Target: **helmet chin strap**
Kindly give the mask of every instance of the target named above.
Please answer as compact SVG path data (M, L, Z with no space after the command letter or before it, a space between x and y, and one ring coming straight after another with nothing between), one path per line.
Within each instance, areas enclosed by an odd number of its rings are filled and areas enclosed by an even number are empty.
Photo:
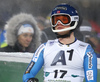
M55 30L52 28L53 33L54 32L60 32L67 31L75 29L78 23L79 22L75 22L74 26L72 26L68 28L57 30Z

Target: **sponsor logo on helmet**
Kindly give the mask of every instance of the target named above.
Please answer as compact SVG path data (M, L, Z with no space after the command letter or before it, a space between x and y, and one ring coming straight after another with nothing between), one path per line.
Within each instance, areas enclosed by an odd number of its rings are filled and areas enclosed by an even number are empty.
M60 11L57 11L57 13L60 13Z
M68 9L65 7L57 7L53 10L59 10L57 9L66 10Z

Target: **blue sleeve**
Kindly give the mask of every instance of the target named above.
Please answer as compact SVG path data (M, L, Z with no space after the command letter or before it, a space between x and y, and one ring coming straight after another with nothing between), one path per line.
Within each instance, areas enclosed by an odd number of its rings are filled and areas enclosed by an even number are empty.
M34 78L39 71L42 67L44 63L43 54L44 52L44 48L42 44L36 51L34 54L34 55L32 59L25 72L23 76L23 82L27 82L30 78Z
M96 54L90 45L89 45L86 50L84 58L84 63L83 64L84 68L85 78L86 82L97 82L97 59Z

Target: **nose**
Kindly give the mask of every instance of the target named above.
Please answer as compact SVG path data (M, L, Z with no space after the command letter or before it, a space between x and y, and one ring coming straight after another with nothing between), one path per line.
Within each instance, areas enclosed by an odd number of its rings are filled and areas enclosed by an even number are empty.
M30 42L31 42L32 38L28 37L27 36L27 41Z
M57 25L62 25L61 21L59 20L58 19Z

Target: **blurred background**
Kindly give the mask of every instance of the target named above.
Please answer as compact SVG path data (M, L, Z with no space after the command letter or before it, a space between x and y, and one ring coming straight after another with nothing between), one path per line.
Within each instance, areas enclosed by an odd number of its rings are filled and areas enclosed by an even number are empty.
M86 42L92 43L91 44L95 50L99 55L100 51L100 14L99 16L100 12L100 8L99 10L100 4L100 0L0 0L0 44L4 43L4 39L5 39L3 36L5 32L4 31L4 27L6 23L6 21L8 21L12 16L17 14L21 12L23 12L31 14L35 17L38 23L39 28L42 30L46 28L50 27L50 23L49 18L50 20L50 14L53 8L57 5L61 3L71 3L69 4L73 5L78 8L80 12L79 12L83 20L82 23L82 27L81 27L77 30L79 30L79 32L83 35L77 34L76 35L81 38L78 39L85 41ZM85 27L84 29L83 27L84 25Z
M97 57L100 58L100 14L100 8L99 10L100 4L100 0L0 0L0 47L4 47L8 44L5 43L5 31L4 27L6 24L6 23L12 16L17 14L21 12L32 14L34 16L38 23L39 28L42 30L51 27L50 24L49 18L50 20L50 14L53 8L57 5L61 3L69 3L79 9L80 12L79 12L83 20L81 25L77 31L75 35L77 35L77 38L85 42L87 42L91 44L97 54ZM22 75L27 65L26 63L25 66L22 62L22 64L14 63L14 66L12 63L4 62L0 62L0 68L1 66L0 73L1 73L0 78L2 82L17 82L21 82L22 78ZM55 38L53 34L49 39L51 39ZM7 81L6 81L5 77L8 77ZM15 75L12 74L12 77L10 73L14 73ZM15 81L16 77L18 80ZM100 82L100 79L99 80L98 78L98 82ZM100 74L100 71L97 73ZM98 77L99 78L100 76L98 74ZM52 34L47 34L50 35ZM2 53L1 56L2 58ZM4 59L3 57L2 59ZM2 45L3 44L5 45ZM100 66L100 63L99 64ZM100 70L100 67L99 68ZM8 76L5 76L6 75ZM9 81L8 80L9 78Z

